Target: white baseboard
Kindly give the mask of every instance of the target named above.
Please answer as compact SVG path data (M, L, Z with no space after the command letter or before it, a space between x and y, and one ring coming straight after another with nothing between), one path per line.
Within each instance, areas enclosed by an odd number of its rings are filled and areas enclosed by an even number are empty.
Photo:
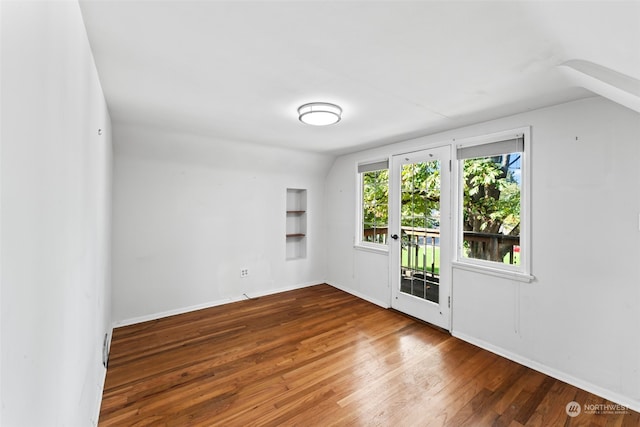
M126 326L171 316L222 305L240 301L248 299L244 294L228 298L185 307L178 308L161 312L141 316L114 322L113 326L114 328ZM291 286L267 290L247 295L251 298L255 298L279 293L316 285L324 283L324 280L307 282Z
M303 288L323 284L326 282L323 280L319 280L317 281L312 281L292 286L274 289L256 293L249 295L252 298L256 298L269 295L280 293Z
M452 331L452 335L457 338L513 361L549 376L562 381L596 395L640 413L640 402L612 391L575 377L517 354L511 352L484 341L465 334Z
M325 282L329 285L335 288L350 294L379 306L386 309L390 307L389 304L363 294L347 287L340 286L333 283Z

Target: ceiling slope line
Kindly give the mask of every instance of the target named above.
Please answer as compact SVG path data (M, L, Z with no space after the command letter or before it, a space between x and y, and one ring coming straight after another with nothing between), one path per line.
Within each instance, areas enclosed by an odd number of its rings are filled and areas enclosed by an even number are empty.
M575 59L563 63L558 66L561 71L574 85L579 86L626 107L640 113L640 80L592 62L584 60Z

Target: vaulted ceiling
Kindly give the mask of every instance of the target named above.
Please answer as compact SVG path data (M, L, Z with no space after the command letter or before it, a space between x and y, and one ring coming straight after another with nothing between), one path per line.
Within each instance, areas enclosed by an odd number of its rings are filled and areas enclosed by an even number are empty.
M616 90L634 102L640 98L640 2L604 2L364 1L81 1L80 6L113 123L134 123L227 140L249 142L335 154L388 143L594 95L602 87ZM299 123L296 107L313 100L337 103L344 109L342 121L333 126L315 127ZM595 86L583 83L586 75Z

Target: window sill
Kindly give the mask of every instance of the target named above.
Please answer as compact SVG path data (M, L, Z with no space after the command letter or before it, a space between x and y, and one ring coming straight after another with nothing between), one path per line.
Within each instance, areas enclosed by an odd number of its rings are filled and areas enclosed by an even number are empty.
M535 277L529 274L518 272L505 270L494 268L455 261L452 264L453 268L484 274L493 276L517 281L526 283L530 283L535 280Z
M389 249L388 245L377 245L375 246L371 245L355 244L353 249L384 255L388 255L389 251Z

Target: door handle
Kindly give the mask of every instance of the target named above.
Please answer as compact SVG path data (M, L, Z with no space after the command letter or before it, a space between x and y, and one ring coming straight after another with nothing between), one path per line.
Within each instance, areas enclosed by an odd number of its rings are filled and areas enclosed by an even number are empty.
M395 240L399 239L398 238L398 235L396 234L392 234L390 237Z

